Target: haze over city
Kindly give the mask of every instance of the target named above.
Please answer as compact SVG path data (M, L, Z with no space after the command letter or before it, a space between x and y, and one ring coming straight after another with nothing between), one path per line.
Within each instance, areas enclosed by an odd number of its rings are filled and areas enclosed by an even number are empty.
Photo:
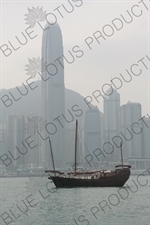
M62 4L69 10L71 10L71 6L68 1L54 2L55 1L41 2L31 1L33 2L23 1L18 2L2 1L1 6L2 17L1 24L1 46L5 44L12 48L10 44L11 42L15 48L20 47L17 51L12 50L12 54L6 58L1 50L1 81L0 85L1 89L7 89L22 85L22 81L24 84L29 76L26 74L25 67L28 63L28 58L34 58L41 57L41 44L43 29L37 24L32 28L28 30L28 34L32 31L31 37L37 36L31 40L25 31L28 26L25 22L25 14L28 13L27 8L38 7L43 7L43 11L47 13L53 13L55 17L51 15L46 19L57 21L61 29L63 37L64 56L70 60L72 59L68 51L72 51L74 46L83 51L83 56L76 57L74 52L75 59L73 63L69 64L64 60L65 69L64 72L65 87L80 93L84 97L91 95L96 90L102 91L102 86L107 83L110 84L110 80L115 77L120 77L120 73L126 76L126 69L130 69L131 66L147 55L149 55L148 40L149 35L148 22L148 10L142 2L138 3L139 7L134 7L134 14L139 15L142 9L142 15L140 16L133 16L133 21L129 23L125 23L120 15L122 15L129 20L130 18L127 10L131 13L131 9L138 1L126 2L122 1L118 2L112 1L107 2L99 1L83 1L82 6L80 1L76 1L72 2L73 8L72 13L67 13L63 7ZM132 81L128 83L124 82L121 88L118 90L121 95L121 104L125 104L129 101L134 102L140 102L142 105L142 113L145 114L149 112L149 83L148 70L139 62L139 66L142 70L141 76L133 76ZM95 37L99 35L92 36L98 31L102 32L103 27L108 24L114 28L114 33L109 37L105 35L106 40L99 38L99 44ZM117 18L123 21L122 29L118 30L112 25L112 21ZM97 106L103 112L103 107L102 98L99 98L99 103L93 98L93 104ZM25 45L19 44L15 37L16 36L23 42L25 38L22 36L21 31L25 34L28 40ZM110 28L106 27L105 32L111 34L112 32ZM121 27L121 23L117 20L115 23L117 27ZM149 67L149 61L144 60L145 64ZM41 22L43 28L46 22ZM35 80L40 79L36 75ZM138 72L138 67L134 69ZM89 42L93 42L88 46Z
M145 3L141 1L137 4L121 2L110 2L109 7L107 3L76 0L57 3L51 5L52 9L49 12L46 1L42 6L28 6L26 1L15 3L19 13L23 12L27 6L27 12L23 14L24 24L21 31L21 38L17 31L21 28L22 20L15 23L15 16L13 19L14 24L18 24L14 28L15 39L12 36L12 28L6 30L7 24L11 15L11 5L7 2L1 3L2 11L4 16L1 22L3 34L1 42L3 43L0 48L1 52L2 65L1 70L2 74L1 79L2 83L1 100L1 133L6 136L4 149L3 147L0 153L9 152L17 154L15 146L20 145L21 140L11 131L17 132L22 130L22 138L23 140L32 129L27 128L31 123L34 128L34 141L40 143L32 157L29 156L24 160L13 165L10 170L15 170L22 165L27 166L30 157L30 164L34 163L38 167L50 167L49 149L48 142L43 144L35 134L39 130L35 129L42 120L46 127L42 131L43 136L51 135L51 139L52 145L55 150L54 154L57 159L59 167L64 167L66 163L66 156L68 153L68 140L66 139L73 127L68 124L75 120L70 110L80 118L82 132L80 135L84 142L84 144L79 143L81 162L86 155L84 145L87 145L87 149L91 152L98 148L105 147L105 142L112 141L114 136L122 132L125 134L129 127L135 122L140 121L140 126L144 127L140 120L142 116L146 116L149 124L149 84L148 71L150 59L147 40L147 18L149 9ZM131 146L125 144L125 159L144 159L149 158L148 149L149 144L148 137L140 136L131 141ZM81 95L81 105L77 104L75 96L71 99L67 97L72 103L71 109L66 108L65 97L65 87ZM28 112L23 115L18 107L21 101L25 100L29 98L40 107L36 112L34 108L30 107ZM114 155L100 161L114 162L119 160L119 154L114 151ZM32 95L36 88L39 96L36 100ZM145 168L146 164L144 166L141 161L139 168ZM27 109L30 102L29 99L25 104ZM9 79L10 68L13 79ZM3 41L9 34L9 41ZM66 119L69 113L73 119ZM23 70L22 66L25 61L26 56L26 63ZM110 151L111 147L108 145L106 149ZM138 169L138 161L134 166ZM118 140L115 149L119 147ZM5 26L3 26L3 22L6 18ZM145 134L147 130L141 128ZM141 149L144 141L145 147ZM39 88L39 82L34 81L41 80ZM14 88L10 90L5 90L8 88ZM111 12L108 10L111 5ZM9 15L7 19L6 14Z
M150 53L150 27L149 20L150 0L122 0L118 1L110 0L46 0L42 1L32 0L0 0L0 7L0 224L43 225L78 225L82 224L93 225L111 225L122 224L149 225L150 187L150 80L149 75Z

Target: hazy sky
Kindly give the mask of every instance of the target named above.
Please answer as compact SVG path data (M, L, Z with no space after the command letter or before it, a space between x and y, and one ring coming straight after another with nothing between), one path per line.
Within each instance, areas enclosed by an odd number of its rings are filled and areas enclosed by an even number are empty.
M132 73L132 81L128 83L123 81L122 87L117 91L121 94L121 104L126 104L129 100L132 102L140 102L142 106L143 115L150 112L149 100L150 101L149 61L146 55L150 56L149 47L150 35L149 16L150 8L149 1L142 2L138 1L88 1L84 0L82 6L80 1L70 0L74 9L72 13L67 13L63 7L62 3L68 10L72 10L68 0L64 1L21 1L1 1L0 10L1 10L0 37L1 35L0 46L6 44L12 49L10 42L14 47L21 47L17 51L12 50L12 54L7 57L0 50L1 60L1 64L0 85L1 89L6 89L18 86L26 82L26 79L30 76L26 75L25 66L28 62L28 58L33 58L41 57L42 30L38 24L29 30L33 31L32 36L37 36L31 40L25 32L28 26L25 22L25 16L28 12L27 8L38 7L38 6L48 13L53 13L56 17L61 29L63 37L64 55L69 58L68 50L72 51L73 46L79 46L78 48L84 52L83 56L79 58L75 57L75 61L71 64L65 63L65 87L80 93L83 97L92 96L93 91L100 90L102 93L102 86L107 83L110 84L110 80L114 77L120 77L120 73L127 77L126 69L130 70L130 67L134 64L136 64L133 69L137 74L141 68L142 72L140 76L134 76ZM22 31L28 39L27 45L20 45L15 36L23 40ZM103 110L103 101L100 96L98 104L94 99L92 103L98 106L100 110ZM127 9L134 19L131 23L126 23L123 18L130 19ZM96 37L101 33L106 40L101 37L98 39L100 43L94 38L93 33ZM145 66L138 61L144 57ZM86 38L88 42L93 41L90 46L91 50L85 40ZM115 24L118 28L122 26L122 29L117 31ZM55 9L59 7L61 14ZM41 23L44 28L45 21ZM36 76L34 80L39 79ZM114 24L111 23L115 20Z

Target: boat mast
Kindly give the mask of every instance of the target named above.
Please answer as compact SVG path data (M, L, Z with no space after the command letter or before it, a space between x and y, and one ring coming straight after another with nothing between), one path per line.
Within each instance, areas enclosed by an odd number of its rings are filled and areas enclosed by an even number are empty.
M122 169L123 167L123 158L122 147L122 143L120 141L120 147L121 153L121 157Z
M77 151L77 137L78 125L78 121L76 119L76 125L75 138L75 174L76 172L76 165Z
M49 142L51 154L52 161L54 173L55 177L56 176L55 169L55 167L53 155L52 147L50 138L49 137Z

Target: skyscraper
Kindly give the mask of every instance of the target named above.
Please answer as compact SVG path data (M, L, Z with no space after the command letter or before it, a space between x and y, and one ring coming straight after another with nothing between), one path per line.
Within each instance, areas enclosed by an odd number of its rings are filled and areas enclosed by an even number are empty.
M132 131L131 127L133 123L138 122L141 117L141 104L139 103L135 103L129 102L126 104L121 106L120 108L121 126L121 131L123 134L126 140L124 140L123 148L123 152L126 159L130 158L131 159L141 158L142 156L141 145L141 141L142 135L140 134L136 134ZM136 129L136 125L134 125L134 129ZM139 130L139 128L137 125L137 130ZM133 134L133 138L132 136Z
M6 120L6 145L7 151L9 151L13 156L16 159L12 160L12 163L6 168L11 171L15 171L20 167L22 167L25 163L26 156L19 156L21 155L17 149L18 149L22 152L24 152L24 147L22 144L22 143L25 139L25 119L24 115L14 114L8 114Z
M105 96L104 103L104 139L105 143L108 142L112 143L112 138L118 135L119 134L120 124L120 117L119 113L120 105L120 94L114 89L109 89L107 92L108 96ZM120 154L120 152L118 148L114 146L114 152L111 151L113 150L111 149L107 149L107 153L111 152L113 153L109 154L108 155L109 159L107 160L115 162L118 161ZM119 143L117 143L117 146L119 146Z
M142 125L143 130L142 135L142 152L141 152L143 160L144 159L150 159L150 118L146 118L144 119L147 125L147 127L143 122ZM149 165L150 167L150 162L149 164L146 168L148 168Z
M1 156L6 153L6 130L5 126L0 125L0 154ZM2 161L0 159L0 165L3 165Z
M101 141L101 127L100 112L97 107L92 107L94 108L88 109L86 110L84 124L84 153L85 155L89 154L93 155L93 151L97 149L100 149L102 144ZM96 157L93 159L94 163L98 163L98 158L97 160ZM103 159L102 157L100 161L104 160Z
M76 132L76 123L75 121L69 124L66 124L65 135L66 139L65 137L66 146L65 144L66 154L66 161L68 165L68 167L72 170L74 169L75 163L75 144L76 138L75 140ZM77 136L77 146L76 161L77 165L75 166L79 167L83 160L82 143L82 133L81 126L80 122L78 125Z
M25 157L26 157L26 164L28 164L28 167L39 167L41 163L42 159L41 154L41 138L38 136L37 131L38 130L40 129L39 124L39 120L40 120L38 116L32 113L29 113L26 117L26 138L31 137L32 137L34 141L33 143L37 146L32 149L32 150L30 149L28 153L27 153Z
M45 135L50 137L52 145L56 167L59 168L63 166L65 159L65 150L64 146L65 141L64 134L65 130L64 127L64 123L61 118L61 114L64 114L65 110L64 82L64 76L63 55L63 51L62 36L60 28L58 24L53 25L46 25L46 29L43 33L42 46L42 58L44 63L46 63L46 67L42 74L42 102L43 118L46 124L50 124L47 126L47 130L44 131ZM51 157L49 147L48 140L43 141L42 153L45 160L45 167L51 167Z

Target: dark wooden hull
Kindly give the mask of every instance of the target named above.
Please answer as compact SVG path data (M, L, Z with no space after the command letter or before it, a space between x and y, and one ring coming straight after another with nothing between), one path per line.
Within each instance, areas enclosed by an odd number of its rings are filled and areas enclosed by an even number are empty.
M126 168L122 169L121 169L118 174L111 175L109 176L101 177L98 179L78 178L72 177L74 178L56 176L52 176L48 179L51 179L54 183L57 188L63 188L80 187L122 187L126 182L129 178L130 174L130 169Z

